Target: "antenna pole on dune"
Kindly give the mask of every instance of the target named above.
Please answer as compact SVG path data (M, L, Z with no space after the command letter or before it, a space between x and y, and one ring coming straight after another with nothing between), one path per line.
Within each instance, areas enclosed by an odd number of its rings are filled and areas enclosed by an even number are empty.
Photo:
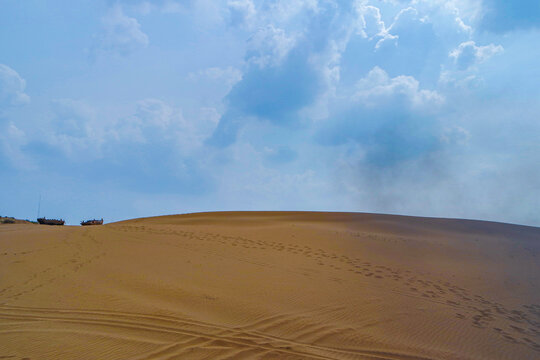
M39 195L38 207L37 218L39 218L40 214L41 197L41 192Z

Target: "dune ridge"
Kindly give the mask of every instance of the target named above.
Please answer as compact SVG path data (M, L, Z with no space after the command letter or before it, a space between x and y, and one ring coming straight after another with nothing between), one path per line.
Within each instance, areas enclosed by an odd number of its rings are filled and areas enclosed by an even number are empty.
M480 221L413 217L375 214L307 212L217 212L135 219L93 227L52 227L18 224L0 226L0 359L410 359L534 359L540 357L540 228Z

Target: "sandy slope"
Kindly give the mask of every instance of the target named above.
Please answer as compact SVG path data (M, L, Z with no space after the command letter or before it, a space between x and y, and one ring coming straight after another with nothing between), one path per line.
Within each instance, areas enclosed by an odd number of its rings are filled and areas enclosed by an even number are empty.
M540 359L540 228L486 222L343 213L275 213L212 213L139 219L95 227L55 227L16 224L0 226L0 359L276 359Z

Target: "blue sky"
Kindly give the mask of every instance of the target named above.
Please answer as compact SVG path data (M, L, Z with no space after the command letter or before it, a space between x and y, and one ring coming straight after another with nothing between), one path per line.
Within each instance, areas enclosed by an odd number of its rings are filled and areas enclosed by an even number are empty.
M536 0L514 2L499 0L377 0L298 0L276 1L235 0L77 1L0 0L0 214L34 219L41 193L41 215L65 218L69 224L95 217L110 221L143 216L215 210L318 210L375 212L492 220L540 226L540 3Z

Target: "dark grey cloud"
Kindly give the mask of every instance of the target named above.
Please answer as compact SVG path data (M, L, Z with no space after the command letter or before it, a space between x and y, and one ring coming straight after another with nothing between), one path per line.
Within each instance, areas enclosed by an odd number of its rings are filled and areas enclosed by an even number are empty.
M309 61L310 52L309 44L303 44L291 50L282 63L276 66L260 67L256 64L252 65L244 75L241 81L234 86L226 98L227 110L220 120L218 126L208 143L217 146L227 146L235 142L239 130L244 122L250 119L266 120L278 125L287 125L297 121L297 111L312 103L321 91L322 80L320 74Z
M258 68L256 66L245 74L242 80L235 85L227 97L228 110L222 117L216 130L208 142L217 146L226 146L231 144L236 140L236 136L242 123L250 118L266 120L279 125L286 125L296 121L296 112L303 107L308 105L313 101L320 90L319 75L308 61L308 54L305 49L297 48L289 54L283 64L276 67Z

